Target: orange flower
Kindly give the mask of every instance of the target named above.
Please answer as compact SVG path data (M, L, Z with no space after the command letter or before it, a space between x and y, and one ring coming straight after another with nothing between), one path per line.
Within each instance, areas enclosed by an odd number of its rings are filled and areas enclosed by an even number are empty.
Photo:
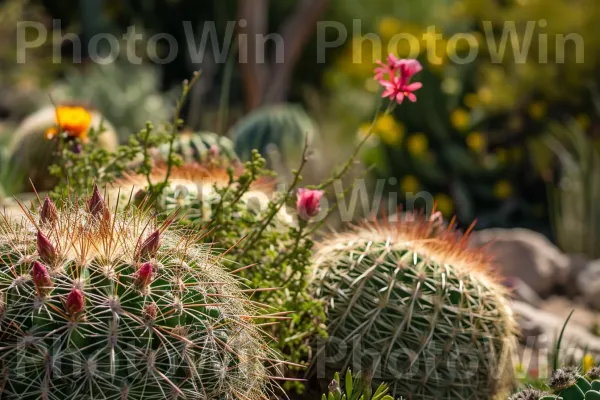
M78 138L82 140L85 140L91 124L92 117L89 111L83 107L79 106L60 106L56 108L56 126L46 130L45 135L46 139L50 140L54 138L59 132L63 132L71 138Z

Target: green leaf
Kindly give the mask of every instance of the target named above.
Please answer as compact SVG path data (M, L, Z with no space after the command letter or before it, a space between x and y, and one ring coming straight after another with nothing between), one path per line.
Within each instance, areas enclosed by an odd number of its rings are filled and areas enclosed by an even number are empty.
M346 375L345 381L346 389L346 396L350 399L352 399L353 381L352 374L350 369L348 369Z

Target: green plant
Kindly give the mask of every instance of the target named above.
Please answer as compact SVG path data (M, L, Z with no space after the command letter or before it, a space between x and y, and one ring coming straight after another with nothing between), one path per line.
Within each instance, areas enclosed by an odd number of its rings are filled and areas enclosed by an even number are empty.
M388 385L381 383L374 393L372 392L371 381L371 377L367 376L362 371L353 376L350 369L348 369L345 376L344 385L340 379L340 374L336 372L334 378L330 384L328 394L322 394L322 400L393 400L392 396L386 395L389 390Z
M232 127L229 136L233 138L236 152L243 161L248 161L252 159L252 151L257 150L268 162L269 167L279 172L288 171L299 164L302 149L306 143L313 148L318 136L317 127L315 123L300 106L285 104L286 105L266 106L252 112Z
M569 367L554 370L548 381L548 386L552 394L532 389L528 389L517 393L510 397L509 400L550 400L554 399L571 400L600 400L600 367L594 367L586 374L582 375L577 368Z
M545 143L558 159L560 164L560 174L558 184L552 181L548 185L548 191L552 225L558 244L563 251L571 253L581 253L593 258L600 257L600 250L597 245L600 235L600 213L597 209L597 205L600 200L600 153L588 135L573 121L569 125L552 124L548 127L549 133L544 139Z
M66 399L148 398L257 399L267 396L270 376L277 373L275 360L254 321L261 312L261 305L248 299L237 280L221 266L222 258L212 255L206 247L196 244L200 233L174 231L167 222L161 225L135 207L126 206L123 211L113 213L96 187L88 201L64 201L58 207L47 197L38 211L29 211L20 222L0 217L0 348L0 388L5 399L57 398Z
M508 361L514 346L516 324L505 297L506 291L490 274L485 254L468 249L466 239L449 230L442 230L435 221L411 214L412 220L394 222L366 223L349 232L336 235L322 242L314 257L315 292L327 305L327 328L330 338L320 347L316 362L322 362L328 372L351 367L373 370L377 381L390 383L392 395L401 395L426 400L453 398L490 399L504 392L513 379L512 367Z

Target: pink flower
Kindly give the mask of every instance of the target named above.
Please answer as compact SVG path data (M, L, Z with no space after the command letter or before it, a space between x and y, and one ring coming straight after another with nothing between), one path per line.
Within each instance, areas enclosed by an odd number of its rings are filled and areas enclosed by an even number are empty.
M47 237L38 229L37 238L37 250L41 260L49 264L53 264L57 257L57 253L55 247L51 243Z
M317 216L320 210L320 200L324 193L322 190L312 190L301 188L297 192L297 212L300 217L307 221L311 218Z
M422 87L422 83L418 82L410 83L414 75L423 70L423 68L419 61L412 59L398 59L391 53L388 57L388 61L386 65L380 61L378 62L379 66L375 70L374 77L385 89L381 97L388 98L401 104L406 97L412 102L416 102L417 98L414 92Z
M136 258L141 258L146 259L155 257L160 247L160 234L159 230L156 230L143 241L136 255Z
M47 267L38 261L34 261L33 264L31 273L33 281L40 296L44 296L53 286L52 281L48 272Z
M84 310L85 306L85 299L83 294L81 290L75 288L67 295L66 306L66 310L70 315L74 315L78 314Z
M140 288L146 288L150 283L152 279L153 268L153 264L150 262L146 262L140 266L137 272L136 283Z
M40 217L41 223L46 224L54 224L58 219L58 211L55 205L50 198L46 196L43 204L40 210Z

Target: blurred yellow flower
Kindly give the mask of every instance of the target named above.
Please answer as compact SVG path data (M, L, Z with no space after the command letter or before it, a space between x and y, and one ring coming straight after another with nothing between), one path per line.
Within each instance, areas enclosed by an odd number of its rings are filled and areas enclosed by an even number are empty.
M506 180L502 180L497 182L494 186L493 192L495 197L499 199L505 199L511 196L513 191L511 184L507 181Z
M479 103L479 99L477 94L473 93L470 93L464 96L464 104L469 108L476 108Z
M546 103L542 102L535 102L530 105L529 110L529 115L535 120L539 120L543 118L546 114L547 110L547 106Z
M427 136L423 133L415 133L408 137L407 142L407 147L409 152L413 155L420 155L424 154L427 150L429 146Z
M400 188L402 192L401 194L413 193L417 193L420 189L420 183L418 179L414 176L410 175L406 175L402 180L400 184Z
M53 139L60 131L66 134L70 137L77 138L84 140L86 139L92 121L92 117L89 111L83 107L79 106L58 106L56 109L56 126L48 129L45 133L45 138L49 140Z
M451 216L454 211L454 204L452 198L446 194L442 193L439 193L434 196L434 201L436 205L436 209L442 213L445 217Z
M590 371L595 365L595 361L593 355L589 353L586 353L583 359L583 372L586 373Z
M458 130L464 130L468 128L470 124L470 113L464 109L460 108L452 112L450 117L451 123L454 128Z
M486 147L486 139L482 133L478 132L472 132L467 136L466 141L468 147L472 150L476 152L482 152Z
M493 93L491 89L487 87L482 87L477 91L480 102L485 105L489 105L493 100Z
M385 17L380 20L378 27L378 31L381 36L386 40L388 40L401 31L401 27L402 25L401 21L394 17Z
M389 145L396 145L400 143L404 135L405 131L404 125L396 121L393 116L389 114L386 114L379 117L376 123L375 128L375 132L381 139L385 143Z

